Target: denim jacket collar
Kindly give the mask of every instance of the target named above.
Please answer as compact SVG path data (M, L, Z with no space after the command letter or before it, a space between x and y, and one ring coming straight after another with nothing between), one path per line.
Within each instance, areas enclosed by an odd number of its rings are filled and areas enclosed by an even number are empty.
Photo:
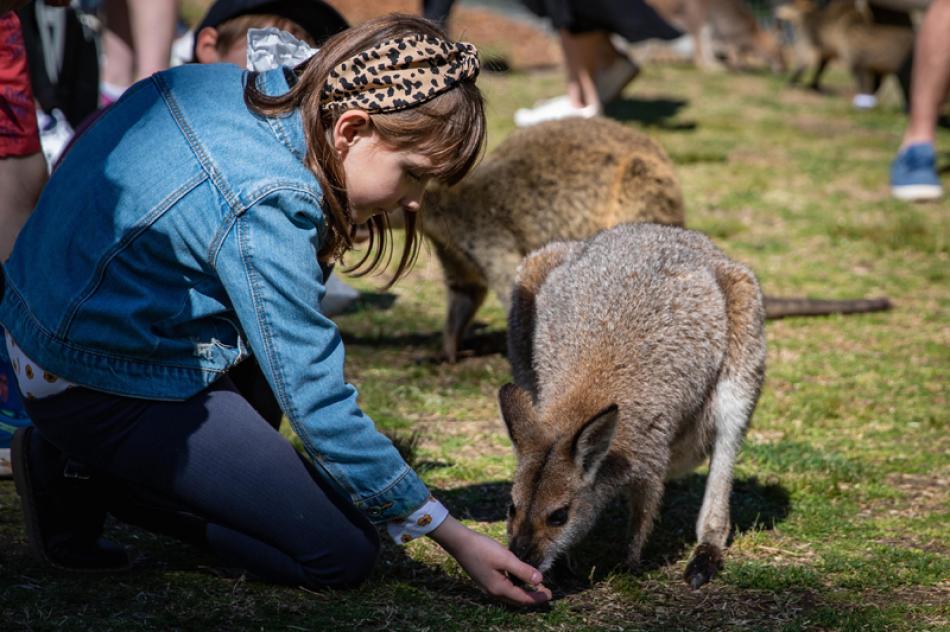
M281 117L266 117L268 122L277 136L299 160L304 161L307 153L307 141L302 119L299 109L295 109L291 112ZM289 91L292 85L296 83L296 78L292 69L282 66L262 72L256 76L257 87L267 96L280 96Z

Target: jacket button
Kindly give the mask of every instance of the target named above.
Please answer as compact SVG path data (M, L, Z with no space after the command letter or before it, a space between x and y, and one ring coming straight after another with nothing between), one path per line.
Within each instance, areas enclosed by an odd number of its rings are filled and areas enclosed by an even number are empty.
M368 510L368 513L372 516L379 516L382 510L378 507L373 507Z

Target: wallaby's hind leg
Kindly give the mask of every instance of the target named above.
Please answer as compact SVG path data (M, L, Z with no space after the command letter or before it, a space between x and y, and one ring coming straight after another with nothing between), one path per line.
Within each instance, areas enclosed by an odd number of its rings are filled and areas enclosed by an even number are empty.
M458 358L458 354L462 338L477 311L483 302L488 290L484 285L472 284L448 285L448 307L445 328L443 332L443 353L448 362L455 363Z
M442 266L448 297L447 315L443 331L443 355L451 364L457 360L459 347L462 337L488 292L484 277L473 263L465 259L463 255L434 242L435 252Z
M628 546L626 562L630 570L636 572L639 568L641 552L646 541L649 536L662 499L664 486L664 478L662 474L646 479L634 479L628 488L629 525L628 536Z
M726 299L728 338L726 354L718 382L704 411L708 417L702 421L711 424L714 430L714 439L704 499L697 523L698 545L683 577L694 589L709 581L722 566L722 555L730 530L730 499L735 461L758 398L764 376L765 348L763 328L764 312L761 292L753 275L740 265L730 263L717 270L717 279Z

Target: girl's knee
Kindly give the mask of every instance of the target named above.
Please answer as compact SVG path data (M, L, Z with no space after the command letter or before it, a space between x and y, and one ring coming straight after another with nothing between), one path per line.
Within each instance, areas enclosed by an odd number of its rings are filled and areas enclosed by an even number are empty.
M325 556L319 556L303 564L308 587L315 588L348 588L357 586L369 578L374 568L379 554L380 546L379 539L375 531L357 531L346 537L341 537L336 540L333 553Z

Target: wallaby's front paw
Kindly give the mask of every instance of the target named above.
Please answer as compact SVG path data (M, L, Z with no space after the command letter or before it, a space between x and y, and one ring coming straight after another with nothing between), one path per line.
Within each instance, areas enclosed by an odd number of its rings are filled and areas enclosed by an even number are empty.
M702 543L697 547L691 560L688 565L684 574L684 579L694 590L711 580L723 565L723 557L722 552L717 546L707 543Z

